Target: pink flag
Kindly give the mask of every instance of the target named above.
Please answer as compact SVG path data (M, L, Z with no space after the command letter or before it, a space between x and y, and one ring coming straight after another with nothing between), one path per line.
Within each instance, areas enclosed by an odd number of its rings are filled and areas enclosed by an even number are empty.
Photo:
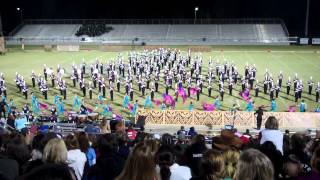
M289 112L295 112L296 111L295 107L297 106L293 105L291 106L289 106L288 111Z
M215 109L215 108L214 104L204 103L203 104L203 109L206 111L214 111Z
M250 92L248 89L243 92L240 92L241 97L247 102L249 102L250 98L249 99L250 93Z
M160 106L162 102L160 101L162 100L154 100L154 102L156 106Z
M187 98L186 92L182 86L180 86L178 90L178 95L182 97L183 101L184 104Z
M175 102L173 97L169 95L165 94L163 94L163 100L166 105L169 105L174 107L175 106Z
M198 90L197 89L196 87L191 87L190 89L190 93L192 96L196 95Z
M39 101L39 105L40 109L47 110L48 110L48 105L43 103L40 103Z
M129 103L128 106L128 108L131 112L133 109L133 105Z

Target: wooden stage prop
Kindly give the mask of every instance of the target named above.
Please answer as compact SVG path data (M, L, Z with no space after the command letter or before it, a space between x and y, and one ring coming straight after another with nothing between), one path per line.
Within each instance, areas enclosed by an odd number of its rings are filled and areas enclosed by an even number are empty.
M204 125L224 128L225 125L233 125L233 119L234 121L234 126L237 128L251 128L256 127L256 118L253 112L239 111L235 113L228 111L214 111L210 112L206 111L198 111L178 110L157 110L139 109L136 118L136 123L139 116L145 116L145 124L163 124L186 125ZM266 120L269 116L275 116L279 121L279 125L281 129L288 128L288 129L293 128L307 129L308 128L320 128L320 113L306 112L303 113L299 112L264 112L263 120L262 125L263 127Z

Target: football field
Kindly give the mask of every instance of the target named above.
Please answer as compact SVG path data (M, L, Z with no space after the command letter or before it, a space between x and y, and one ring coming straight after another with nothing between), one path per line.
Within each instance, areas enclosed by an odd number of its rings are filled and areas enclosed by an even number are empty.
M288 106L300 104L294 102L293 84L290 95L286 95L285 83L286 83L288 76L294 77L296 72L299 78L303 80L304 86L302 97L306 102L308 111L313 111L316 105L315 98L315 88L318 81L320 81L320 47L284 46L213 46L211 52L202 52L203 60L203 75L207 74L209 56L223 64L225 60L235 63L240 75L244 74L244 68L247 63L252 66L254 63L257 68L257 78L261 83L264 78L264 74L266 69L273 74L274 80L276 80L280 70L284 75L283 85L279 97L276 101L278 106L277 111L287 111ZM64 75L68 87L67 92L67 99L65 103L67 111L72 109L73 99L76 94L83 99L82 93L79 89L79 85L75 88L72 87L72 82L70 78L71 67L73 62L79 65L84 57L86 64L86 83L89 82L90 65L97 58L104 63L110 60L116 60L119 52L104 52L100 51L95 48L87 48L77 52L46 52L41 48L28 48L23 51L16 47L10 48L6 55L0 56L0 72L4 73L7 86L8 100L12 98L20 111L24 103L31 104L31 98L29 94L29 100L25 100L23 94L19 93L14 81L16 72L23 75L29 88L29 93L34 92L40 102L48 104L53 104L53 98L56 94L60 95L59 90L55 87L51 87L51 81L48 77L48 100L44 100L43 96L37 87L32 89L31 75L31 71L34 70L36 74L43 73L43 64L56 70L58 64L65 68L66 72ZM180 98L176 105L176 109L187 110L190 101L192 101L195 109L202 110L202 103L214 103L214 97L219 95L217 82L213 86L213 93L211 98L208 97L208 92L205 87L198 103L195 98L188 98L184 104ZM225 82L225 96L222 105L222 110L229 110L233 103L238 103L242 109L245 109L247 103L238 95L241 88L240 82L234 87L233 96L229 96L229 91ZM122 103L124 95L124 85L122 85L120 93L115 92L114 101L109 101L109 94L107 90L107 96L106 103L109 103L115 113L122 114L129 117L129 109L122 109ZM263 88L262 83L261 85L259 97L254 97L255 107L262 105L270 106L269 95L262 94ZM88 98L88 92L84 100L89 107L94 109L97 99L98 90L95 88L92 101ZM134 83L134 88L135 92L134 99L138 99L140 107L143 107L144 102L144 98L140 97L141 93L138 90L136 83ZM307 82L312 75L315 84L313 88L312 95L307 94L308 87ZM155 99L161 100L164 89L163 77L161 80L159 93L156 93ZM182 53L186 53L187 47L174 47L182 49ZM128 51L121 51L125 58L127 60ZM170 95L174 96L174 89L169 91ZM252 97L255 91L251 91ZM154 104L154 108L161 108L156 106ZM102 111L102 109L97 109L97 111ZM145 92L149 93L149 89Z

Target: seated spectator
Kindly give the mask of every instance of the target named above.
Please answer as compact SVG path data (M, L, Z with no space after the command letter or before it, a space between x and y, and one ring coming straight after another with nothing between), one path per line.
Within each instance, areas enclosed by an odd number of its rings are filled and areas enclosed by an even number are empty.
M283 137L283 153L286 154L288 154L286 153L290 150L291 146L291 141L290 134L289 133L285 133Z
M78 180L81 180L84 170L84 167L87 160L86 155L82 152L81 152L78 140L76 136L71 134L70 134L65 138L65 142L68 150L67 157L68 166L72 168L73 169Z
M273 165L274 169L274 174L276 180L278 178L280 174L282 174L283 157L280 151L276 149L276 147L271 141L267 141L261 145L259 149L259 150L267 156L271 161Z
M158 140L151 139L149 140L145 140L143 143L151 149L152 156L153 155L155 155L158 150L160 146L160 141Z
M98 148L99 155L97 156L97 160L95 165L90 169L88 175L88 179L92 179L93 178L97 179L112 180L116 178L121 172L124 166L125 160L118 152L119 147L118 143L118 139L116 135L114 134L103 134L98 140L97 144Z
M20 134L16 134L11 138L6 146L6 150L5 151L6 155L9 159L13 159L16 160L19 165L19 172L21 175L23 171L23 167L28 161L31 157L29 149L25 143L25 141L24 136Z
M85 153L87 158L87 162L89 166L93 166L96 162L96 155L95 150L91 147L88 135L84 132L80 132L78 135L79 146L81 151L81 152Z
M57 179L76 180L76 178L71 169L69 169L67 165L59 164L44 164L44 165L37 167L37 168L21 177L21 179L26 180L42 180Z
M83 24L78 30L76 33L76 36L79 36L86 35L90 37L100 36L101 35L105 33L107 33L112 30L113 30L113 27L109 26L107 26L104 24Z
M262 144L267 141L271 141L281 153L282 155L283 153L283 133L279 130L278 129L279 125L278 121L274 116L270 116L265 123L265 129L260 132L261 133L261 137L260 144Z
M117 131L119 132L116 132L116 136L117 134L119 148L118 152L125 160L129 156L130 150L128 144L128 136L125 132L121 131Z
M225 166L223 170L222 175L224 178L224 180L231 180L235 178L235 173L238 161L239 161L240 153L237 151L229 150L225 152L224 151L223 156L225 164Z
M19 165L16 160L10 159L5 156L1 155L0 156L0 165L1 163L0 170L0 179L3 180L12 180L17 179L17 178L19 175Z
M194 127L190 127L189 132L188 130L188 135L191 137L195 136L196 134L197 136L197 132L196 132Z
M189 180L191 177L191 171L189 167L183 166L181 166L176 163L175 164L175 159L176 159L174 151L172 147L167 145L165 145L160 147L156 155L156 161L158 165L157 168L157 173L160 174L161 180Z
M134 128L134 125L133 124L129 124L131 125L128 127L127 134L130 141L131 139L131 141L135 140L136 136L137 136L137 132Z
M212 149L216 149L221 151L234 150L240 150L241 146L242 148L242 143L241 139L234 134L233 131L229 130L222 130L220 136L217 136L212 138Z
M297 133L291 136L291 149L286 153L289 154L293 154L297 156L300 161L304 164L310 165L310 158L305 151L306 143L306 139L305 135L300 133Z
M24 172L29 172L33 169L43 164L42 158L43 154L43 151L46 144L43 143L48 143L44 141L45 137L45 135L43 134L39 134L35 136L34 137L31 144L32 151L31 152L31 161L28 162L24 168Z
M56 138L54 138L50 140L49 141L46 145L43 152L43 158L42 158L45 163L62 164L67 164L67 159L68 153L67 148L64 141L62 139Z
M189 145L185 144L186 147L182 147L181 145L177 144L173 147L174 149L174 151L176 158L175 162L180 165L186 165L182 163L186 162L185 161L184 157L185 151L188 146Z
M248 129L246 129L245 133L243 135L251 136L250 137L251 139L252 135L250 134L250 130Z
M312 169L311 173L307 174L309 175L300 176L296 179L299 180L316 180L320 179L320 148L318 148L314 151L311 161L311 165Z
M182 135L187 135L187 131L185 129L183 125L182 127L181 125L180 130L178 130L177 135L184 134Z
M118 121L115 126L115 132L124 132L125 134L125 125L124 121Z
M205 152L201 161L201 171L200 176L191 178L191 180L219 180L223 178L223 171L225 168L225 162L222 153L218 151L214 150L209 150Z
M174 145L173 136L167 133L166 133L162 135L161 140L161 145L167 145L171 146Z
M272 163L268 158L268 157L259 151L254 149L249 149L244 151L243 151L240 156L236 171L236 176L235 180L273 180L274 178L274 169L272 165Z
M42 143L45 147L47 143L52 139L57 138L61 138L59 135L53 132L48 132L47 134L46 132L44 139L43 138Z
M17 178L19 175L19 165L16 160L10 159L6 156L0 153L0 179L8 180L12 180ZM2 135L1 133L0 138L0 149L2 146L2 141L3 143Z
M178 140L176 144L186 144L186 139L187 141L186 137L186 133L179 133L178 136Z
M301 175L303 168L302 170L302 165L298 158L294 155L292 154L284 158L283 169L283 179L288 179L288 180L297 178L300 173Z
M25 144L30 147L32 139L32 136L28 128L26 127L25 127L20 130L20 131L24 138Z
M181 158L188 146L188 140L187 140L185 135L184 133L181 133L178 135L178 139L175 145L176 152L177 150L181 155L179 157L180 160Z
M311 157L312 156L314 151L317 147L319 144L320 146L320 130L316 130L316 134L315 138L311 140L307 143L304 151L306 152L309 157Z
M6 104L7 104L5 99L1 98L3 99L0 101L0 121L2 119L2 115L5 120L6 118Z
M203 154L207 149L205 139L206 138L202 135L197 135L193 137L191 141L191 145L186 149L184 157L185 160L186 161L181 164L186 165L191 169L191 171L193 176L199 176L200 174L200 165Z
M138 131L135 141L136 143L141 142L148 139L154 139L154 136L152 136L149 134L142 131Z
M147 146L143 143L138 143L135 147L129 157L124 168L121 173L116 179L117 180L156 180L157 178L157 174L155 169L156 165L154 160L154 156L152 154L151 148Z
M9 113L8 116L7 120L7 124L10 128L11 129L15 129L15 121L16 117L13 113Z

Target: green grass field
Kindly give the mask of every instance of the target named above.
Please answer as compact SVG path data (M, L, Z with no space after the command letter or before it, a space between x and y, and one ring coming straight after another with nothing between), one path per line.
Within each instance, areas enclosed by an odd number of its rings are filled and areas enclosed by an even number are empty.
M307 102L308 107L308 111L313 111L316 105L315 100L315 91L311 96L306 93L307 89L307 81L312 75L315 83L320 81L320 47L278 46L214 46L212 52L208 52L202 53L204 60L204 66L203 73L207 73L206 65L210 56L222 62L225 58L229 61L234 61L240 73L243 74L246 61L250 64L256 64L258 80L262 82L266 67L276 77L281 69L284 73L284 85L288 76L293 77L296 72L303 81L304 85L303 99ZM17 72L24 76L26 81L29 86L29 92L35 92L40 102L52 104L54 95L59 94L58 90L51 87L51 81L48 81L49 89L49 99L45 101L42 95L37 88L32 88L30 76L33 69L37 74L43 72L43 64L47 64L47 66L56 69L58 63L67 69L67 73L65 77L68 85L68 98L65 103L67 109L71 109L74 95L78 94L81 98L82 94L78 88L71 88L72 84L69 75L72 63L80 64L83 58L85 58L87 65L95 61L96 57L104 61L117 58L118 52L103 52L98 50L87 48L78 52L46 52L42 49L29 47L23 51L16 47L9 47L9 52L5 55L0 57L0 72L4 73L8 89L8 99L13 98L19 110L25 102L31 104L31 98L25 100L23 94L17 93L17 89L14 82L15 72ZM237 91L241 89L240 84L235 87L234 96L228 96L227 86L225 89L225 97L222 104L223 110L228 110L237 99L242 109L247 105L240 97ZM194 99L188 99L184 105L180 99L176 106L176 109L188 109L188 105L190 100L194 102L195 109L202 110L202 102L214 102L213 98L209 99L207 95L207 89L205 88L198 103ZM295 105L294 98L292 90L289 96L284 93L285 89L283 86L280 96L277 100L278 107L278 111L286 111L289 105ZM113 102L109 102L113 110L126 116L129 116L129 111L121 108L124 92L124 86L122 85L121 93L115 93L115 98ZM261 105L270 105L269 96L260 92L260 97L254 99L256 108ZM98 90L96 89L93 96L94 100L90 100L87 96L84 100L91 106L94 106L97 98ZM135 85L135 98L137 98L141 107L145 100L140 97L140 93ZM219 95L217 88L217 83L213 87L214 91L213 96ZM155 99L161 99L162 93L157 93ZM164 92L164 86L160 83L160 92ZM177 47L184 50L188 47ZM127 57L127 51L122 53ZM172 96L175 90L170 90ZM88 65L87 72L90 72Z

